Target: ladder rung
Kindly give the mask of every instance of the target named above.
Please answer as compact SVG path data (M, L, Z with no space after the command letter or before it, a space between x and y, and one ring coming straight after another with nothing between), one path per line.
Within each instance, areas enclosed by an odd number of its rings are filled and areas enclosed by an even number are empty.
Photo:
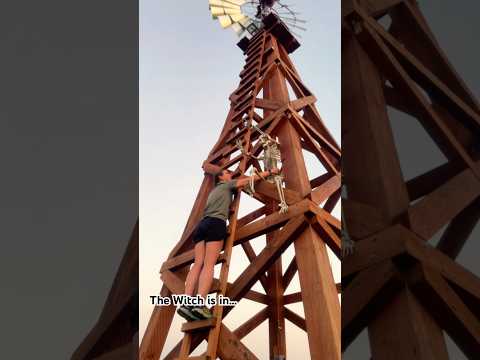
M216 319L217 318L213 317L209 319L208 319L192 321L187 322L182 325L181 331L186 332L190 332L198 330L205 330L203 329L214 327L216 323Z

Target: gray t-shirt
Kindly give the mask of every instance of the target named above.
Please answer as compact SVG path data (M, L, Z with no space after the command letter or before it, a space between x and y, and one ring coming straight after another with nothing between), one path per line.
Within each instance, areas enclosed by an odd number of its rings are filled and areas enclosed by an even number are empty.
M236 188L237 180L232 180L227 182L220 181L209 194L206 205L204 210L203 217L207 216L212 217L219 218L223 220L227 220L229 213L229 208L233 199L233 193Z

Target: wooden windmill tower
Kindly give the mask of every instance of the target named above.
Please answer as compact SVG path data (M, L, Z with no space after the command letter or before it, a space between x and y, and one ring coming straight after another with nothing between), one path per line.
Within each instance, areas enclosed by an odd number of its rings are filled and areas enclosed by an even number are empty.
M480 107L449 63L430 30L415 1L345 0L342 4L342 126L344 178L349 197L342 203L350 236L356 243L356 253L342 261L342 351L346 349L361 331L368 326L372 359L448 359L443 330L447 333L469 359L478 359L480 352L480 279L454 261L480 217L480 182L479 151ZM390 126L387 105L417 119L448 160L444 164L408 181L404 181ZM429 243L433 236L447 226L436 248Z
M259 359L256 355L242 343L242 338L268 318L269 324L270 359L286 359L285 318L305 331L308 336L310 358L315 360L326 359L340 359L340 303L327 252L328 245L338 257L340 253L340 222L330 214L340 197L340 149L323 123L314 105L316 99L303 83L288 54L298 48L299 44L285 23L279 17L274 5L284 8L280 3L260 1L256 10L259 18L244 16L241 5L246 1L218 1L210 0L211 11L220 21L223 27L231 27L241 34L247 34L239 43L246 57L246 63L240 74L240 83L230 97L231 107L219 138L204 163L205 175L181 238L161 267L162 297L183 292L186 274L193 259L192 231L200 219L208 195L213 186L213 178L208 171L229 168L235 171L234 177L242 177L252 167L262 170L259 161L237 150L238 139L244 152L260 156L263 150L259 139L262 132L279 141L285 187L282 191L289 208L286 213L278 212L278 203L281 197L276 185L262 180L255 185L254 198L263 203L261 207L240 218L238 214L242 191L235 196L229 221L229 235L219 259L221 266L220 278L215 280L212 291L238 301L244 298L263 304L264 308L236 329L229 329L222 321L233 308L214 306L214 320L190 322L183 325L184 339L162 359ZM172 305L155 307L140 345L140 360L156 360L160 358L168 332L181 330L170 328L176 307ZM237 279L229 279L228 274L233 246L241 246L251 262ZM305 164L302 149L312 153L326 171L320 176L310 179ZM295 248L295 257L284 271L280 255L291 245ZM301 292L286 295L284 291L298 270ZM260 253L256 254L249 240L266 235L266 245ZM285 304L303 302L305 314L303 318L286 308ZM208 341L207 349L204 355L193 357L189 354L204 340ZM252 285L259 281L266 293L251 290Z

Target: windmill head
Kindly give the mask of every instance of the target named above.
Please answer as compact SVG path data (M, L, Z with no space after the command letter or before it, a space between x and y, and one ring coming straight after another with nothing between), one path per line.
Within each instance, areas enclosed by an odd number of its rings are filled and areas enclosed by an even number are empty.
M293 10L292 6L283 4L281 1L275 0L209 0L209 9L214 20L218 20L222 28L230 28L234 30L239 37L245 37L250 38L256 34L264 25L266 18L272 14L276 15L288 28L296 37L302 37L293 31L300 30L304 31L307 29L299 24L307 23L298 17L299 13Z

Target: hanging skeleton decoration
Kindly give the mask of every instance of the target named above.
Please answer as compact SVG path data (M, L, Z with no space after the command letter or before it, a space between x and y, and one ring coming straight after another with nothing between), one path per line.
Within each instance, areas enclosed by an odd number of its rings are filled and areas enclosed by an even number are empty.
M341 223L342 227L341 234L341 238L342 256L344 257L349 255L353 253L355 249L355 243L350 237L348 231L344 214L343 206L342 205L341 214ZM343 175L342 175L341 198L346 200L348 197L348 193L347 188L343 180Z
M242 146L241 141L237 139L236 145L244 155L246 155L254 159L263 161L263 171L269 171L275 168L278 168L278 164L281 160L281 153L279 149L280 144L273 138L269 134L265 133L255 125L251 126L261 134L259 140L263 149L263 156L257 157L250 153L246 153ZM271 183L275 183L280 200L280 213L286 213L288 210L288 206L285 199L282 183L283 183L283 174L274 174L262 179L263 179ZM245 191L252 196L255 191L253 177ZM252 166L251 175L257 174L261 176L256 168Z

